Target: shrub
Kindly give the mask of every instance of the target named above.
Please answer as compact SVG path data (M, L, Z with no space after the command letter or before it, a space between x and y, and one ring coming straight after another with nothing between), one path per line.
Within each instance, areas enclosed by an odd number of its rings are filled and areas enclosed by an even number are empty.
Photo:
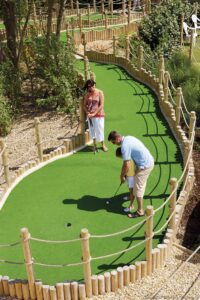
M9 133L9 132L11 128L11 118L10 107L3 96L1 94L0 96L0 136L4 136Z

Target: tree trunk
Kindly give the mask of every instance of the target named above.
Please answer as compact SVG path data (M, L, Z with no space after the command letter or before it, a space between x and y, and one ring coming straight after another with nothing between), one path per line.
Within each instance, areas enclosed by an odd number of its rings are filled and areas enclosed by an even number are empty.
M8 55L13 63L13 65L18 69L17 47L16 34L16 27L17 29L16 23L15 4L13 1L0 0L0 5L2 9L3 17L3 21L5 26L7 38L7 44L9 51Z
M60 0L59 3L59 11L57 21L56 36L58 40L60 36L60 34L61 28L63 16L65 7L65 0Z
M47 31L46 38L47 52L48 50L48 49L50 45L50 38L52 30L52 18L53 10L54 0L48 0L48 4L47 17Z

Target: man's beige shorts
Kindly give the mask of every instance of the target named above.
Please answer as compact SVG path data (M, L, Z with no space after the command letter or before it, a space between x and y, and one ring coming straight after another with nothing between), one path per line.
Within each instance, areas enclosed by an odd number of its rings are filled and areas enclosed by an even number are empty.
M135 175L134 194L135 196L143 198L145 191L148 178L150 174L154 167L153 165L152 167L143 169L141 170L137 170L137 171Z

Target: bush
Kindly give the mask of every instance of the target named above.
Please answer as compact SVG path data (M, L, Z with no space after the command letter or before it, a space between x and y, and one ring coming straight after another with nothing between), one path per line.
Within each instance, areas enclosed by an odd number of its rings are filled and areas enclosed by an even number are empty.
M172 55L171 59L166 62L166 69L169 71L172 81L176 87L182 87L182 89L187 108L190 111L196 111L197 117L197 126L200 126L200 69L195 66L190 64L188 57L184 54L180 52L177 52Z
M11 128L11 117L10 108L8 104L1 94L0 96L0 136L4 136L8 134Z
M139 29L139 33L144 42L149 45L152 51L156 51L158 53L163 53L168 57L173 51L180 43L180 29L181 15L184 14L186 19L190 16L193 8L187 1L177 0L170 0L165 2L163 1L161 5L157 5L150 15L146 16L142 22Z

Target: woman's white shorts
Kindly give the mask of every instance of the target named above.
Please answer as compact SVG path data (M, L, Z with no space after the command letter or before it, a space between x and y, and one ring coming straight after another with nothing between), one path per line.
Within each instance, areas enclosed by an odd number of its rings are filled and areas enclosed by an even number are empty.
M104 141L104 117L96 117L92 118L91 118L88 120L89 128L90 135L92 139L96 139L97 142L101 142Z

